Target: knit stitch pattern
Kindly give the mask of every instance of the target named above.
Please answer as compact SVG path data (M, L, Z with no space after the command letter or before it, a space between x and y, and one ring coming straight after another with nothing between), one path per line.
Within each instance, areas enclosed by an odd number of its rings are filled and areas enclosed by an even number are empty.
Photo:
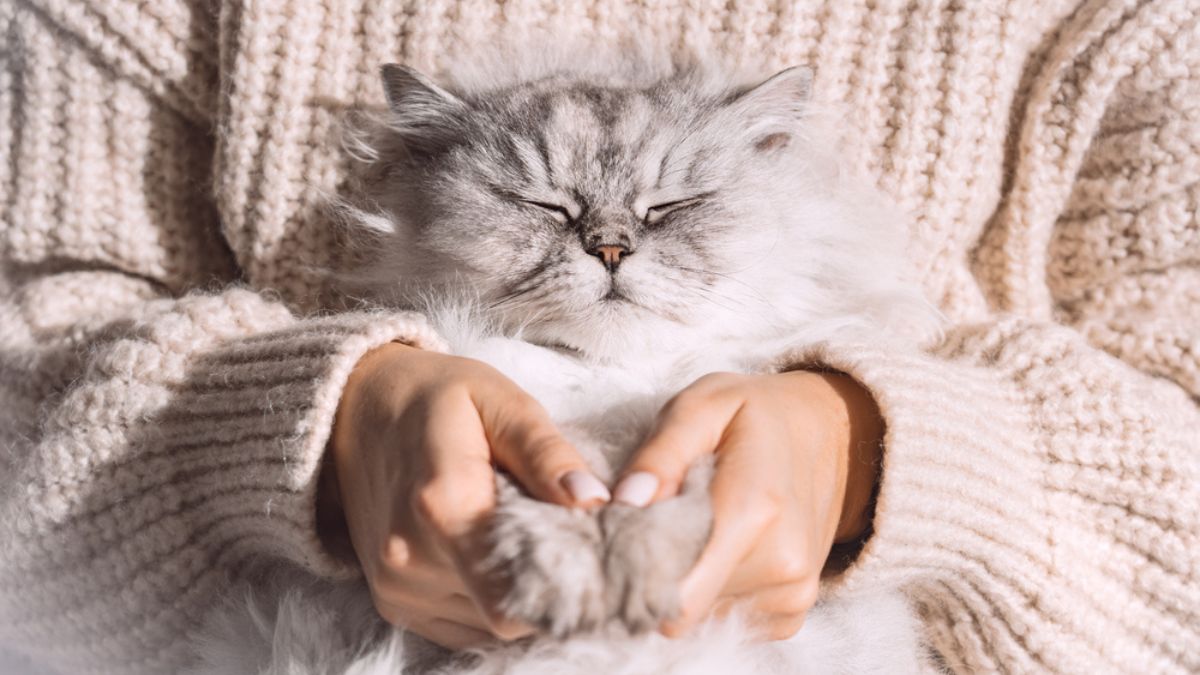
M331 578L355 573L324 550L315 532L314 488L341 388L362 353L394 339L437 350L442 344L419 317L403 313L339 312L324 277L336 247L323 201L347 180L337 129L348 108L382 105L377 67L398 60L435 74L455 51L544 30L617 39L636 25L643 36L675 47L710 50L763 72L803 62L815 66L817 100L842 107L851 161L911 216L911 253L926 292L950 320L945 339L922 355L899 357L862 344L823 345L783 357L781 367L822 366L850 373L872 392L888 425L873 535L846 572L825 582L826 596L897 586L913 601L944 664L957 672L1200 672L1200 225L1200 5L1190 0L811 0L807 2L467 0L9 0L0 6L0 252L0 476L0 641L72 672L171 672L187 661L186 639L227 580L258 564L281 560Z

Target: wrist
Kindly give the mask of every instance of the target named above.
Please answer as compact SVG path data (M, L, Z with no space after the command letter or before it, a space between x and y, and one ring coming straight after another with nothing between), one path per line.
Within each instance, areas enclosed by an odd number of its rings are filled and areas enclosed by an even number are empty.
M348 377L342 392L325 452L318 480L315 503L317 534L322 543L333 556L349 562L356 562L356 557L342 500L342 469L349 470L353 475L354 453L360 452L364 443L363 432L379 425L368 419L370 415L364 403L372 398L368 392L372 382L387 361L397 353L416 349L400 343L390 342L372 349L361 357Z
M380 416L378 396L372 396L370 392L387 364L399 354L420 350L402 343L390 342L379 346L369 351L360 358L348 377L336 411L327 454L330 462L337 463L342 455L353 450L356 445L361 445L360 433L370 431L373 424L368 418Z
M859 539L868 529L872 519L874 498L880 475L884 424L872 395L850 376L838 373L828 373L825 377L838 398L846 416L845 434L840 440L839 454L846 463L846 481L840 516L834 537L835 543L843 543Z
M868 529L872 518L874 497L879 478L882 453L883 422L873 398L868 391L850 376L837 372L794 371L788 375L801 375L809 381L808 389L810 396L808 407L816 416L810 423L811 427L825 430L823 441L828 451L825 457L836 466L837 499L830 517L830 527L834 530L833 543L843 543L858 540Z

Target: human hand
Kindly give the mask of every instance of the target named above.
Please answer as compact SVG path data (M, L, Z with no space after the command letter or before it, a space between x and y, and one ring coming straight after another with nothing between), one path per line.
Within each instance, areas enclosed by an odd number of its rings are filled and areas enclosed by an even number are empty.
M386 620L448 647L459 648L498 638L515 640L531 630L504 618L494 607L496 589L476 576L482 550L477 530L495 504L494 464L507 469L535 498L563 505L588 506L608 500L608 489L593 477L580 456L561 436L542 407L513 382L482 362L389 343L363 356L348 380L336 416L331 449L333 476L323 481L337 493L324 495L322 521L343 522L327 511L339 509L378 610Z
M724 615L735 607L747 609L746 616L769 640L794 636L817 597L819 577L833 542L854 540L866 530L881 449L882 421L870 395L845 374L798 371L768 375L711 374L702 378L676 396L664 408L655 429L626 468L612 498L639 506L676 495L689 466L704 453L716 453L716 471L710 488L714 518L711 536L695 566L681 582L681 615L660 628L664 635L681 636L710 614Z

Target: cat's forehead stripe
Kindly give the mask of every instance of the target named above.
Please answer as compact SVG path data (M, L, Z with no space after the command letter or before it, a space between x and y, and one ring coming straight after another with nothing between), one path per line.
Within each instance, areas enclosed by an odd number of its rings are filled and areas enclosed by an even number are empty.
M681 184L689 184L702 173L706 152L693 157L687 148L688 129L697 122L696 101L685 101L667 89L621 89L588 84L545 81L507 91L495 97L476 100L488 123L495 132L484 150L493 155L494 168L508 175L493 174L496 180L512 182L516 194L522 192L518 182L536 193L544 190L563 196L562 203L574 216L576 210L588 210L588 204L621 203L638 213L662 191L677 192Z
M614 129L615 138L628 139L628 156L631 163L630 170L637 188L641 189L658 185L657 176L659 172L661 159L665 158L661 126L663 121L656 111L651 98L641 91L629 97L624 115L619 119Z
M578 176L580 166L596 153L602 143L603 131L600 120L590 105L565 92L553 97L551 111L546 126L550 172L561 180L571 176Z
M545 101L550 110L545 126L550 143L548 149L550 171L554 176L588 181L587 189L613 193L607 196L628 201L633 199L633 193L655 186L661 161L669 145L666 138L671 127L645 92L630 90L604 90L594 87L580 87L546 94Z
M518 141L518 137L514 135L501 135L497 139L499 145L497 149L504 157L506 166L513 168L520 176L521 180L527 182L534 179L534 169L525 161Z
M552 186L553 181L550 170L545 140L539 131L535 129L519 134L515 134L512 138L516 158L522 166L529 181Z

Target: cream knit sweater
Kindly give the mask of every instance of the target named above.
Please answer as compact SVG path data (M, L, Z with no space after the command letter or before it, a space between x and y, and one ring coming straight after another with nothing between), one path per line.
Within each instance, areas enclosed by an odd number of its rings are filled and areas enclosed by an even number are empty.
M344 176L335 127L347 105L381 102L376 68L397 59L434 71L446 50L551 23L614 38L634 24L676 44L714 40L727 57L772 67L808 62L818 67L817 97L844 103L862 167L913 216L913 249L926 290L952 321L945 341L925 355L905 359L849 344L793 355L793 362L843 369L869 387L887 420L886 456L873 536L848 571L826 585L829 595L900 584L915 603L945 664L955 671L1200 672L1200 223L1200 4L1183 0L744 0L587 0L2 0L0 9L0 246L9 290L0 305L0 639L66 670L168 673L185 660L186 637L231 573L278 558L331 577L350 574L323 550L313 528L315 481L341 387L356 360L370 348L395 338L436 349L440 340L411 314L330 313L319 273L333 245L319 202Z

